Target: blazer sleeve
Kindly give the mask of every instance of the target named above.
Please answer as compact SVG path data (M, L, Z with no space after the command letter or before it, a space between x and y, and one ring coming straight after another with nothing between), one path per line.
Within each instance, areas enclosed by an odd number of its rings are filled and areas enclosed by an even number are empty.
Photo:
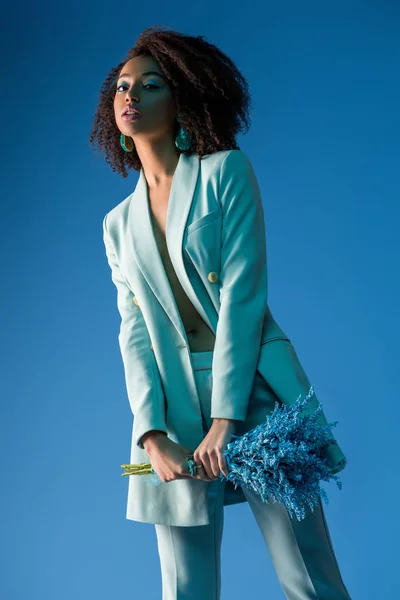
M250 162L246 155L240 150L230 150L220 167L219 197L222 215L220 289L220 308L216 331L212 369L213 382L211 404L211 418L227 418L244 421L246 417L249 400L257 367L264 317L267 306L267 272L266 239L263 207L258 182Z
M134 443L143 450L141 439L144 434L151 430L159 430L167 433L165 417L165 403L164 392L154 353L151 348L151 340L140 308L133 301L134 295L124 279L118 264L110 235L107 229L107 214L103 220L103 237L107 259L111 270L111 278L117 289L117 305L121 318L120 329L118 339L124 367L126 385L128 397L134 418Z

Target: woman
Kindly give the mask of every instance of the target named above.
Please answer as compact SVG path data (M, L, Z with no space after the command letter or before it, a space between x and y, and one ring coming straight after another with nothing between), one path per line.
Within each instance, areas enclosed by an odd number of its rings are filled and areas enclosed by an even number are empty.
M104 84L91 138L105 148L107 162L125 178L129 168L141 172L134 191L105 215L103 222L104 242L121 318L119 340L129 399L134 417L130 463L151 462L162 482L157 488L138 475L129 478L127 519L155 524L165 600L188 597L204 600L220 597L220 553L225 505L248 502L263 534L283 590L288 599L322 598L340 600L350 598L341 577L321 504L301 522L290 518L282 504L265 504L251 491L220 479L220 473L228 474L224 453L233 433L240 435L263 421L276 402L292 402L311 387L290 341L273 318L267 303L267 274L264 215L258 182L248 158L235 143L236 134L248 124L249 95L246 81L230 59L201 36L194 37L152 26L142 33L124 61L111 70ZM343 469L347 461L337 443L326 449L334 471ZM197 467L196 476L191 476L186 458L193 453Z

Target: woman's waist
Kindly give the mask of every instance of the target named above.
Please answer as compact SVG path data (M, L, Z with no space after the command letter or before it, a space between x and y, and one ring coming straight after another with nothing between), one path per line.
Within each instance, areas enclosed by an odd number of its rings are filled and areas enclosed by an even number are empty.
M186 327L186 332L188 340L189 347L191 352L208 352L213 351L215 344L215 335L205 323L200 323L195 325Z

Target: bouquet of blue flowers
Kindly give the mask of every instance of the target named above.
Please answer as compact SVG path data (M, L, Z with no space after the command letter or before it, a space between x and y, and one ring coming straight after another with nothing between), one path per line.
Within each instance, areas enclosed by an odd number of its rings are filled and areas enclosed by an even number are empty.
M226 477L221 474L221 478L231 481L236 488L243 485L254 491L267 503L283 503L292 517L294 513L299 521L306 517L306 504L313 511L318 504L320 495L328 505L329 500L325 490L319 486L321 481L335 480L339 489L342 489L342 484L337 475L333 473L325 452L327 445L336 443L331 433L331 428L337 425L338 421L322 425L317 421L322 409L322 404L311 414L302 413L315 391L312 385L306 397L301 401L301 394L293 404L282 404L276 401L274 410L267 416L264 422L241 436L233 436L224 453L229 471ZM149 474L149 482L158 486L161 480L149 464L120 466L126 469L122 475ZM343 464L348 461L344 457Z

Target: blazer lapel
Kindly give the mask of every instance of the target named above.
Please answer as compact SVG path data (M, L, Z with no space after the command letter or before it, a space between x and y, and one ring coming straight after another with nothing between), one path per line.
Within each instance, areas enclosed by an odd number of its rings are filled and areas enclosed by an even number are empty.
M158 248L152 224L147 185L143 170L141 169L139 178L134 192L131 198L129 210L129 236L134 256L139 267L150 287L184 341L188 346L188 339ZM166 242L171 261L178 275L187 278L182 255L183 238L186 223L192 203L199 170L199 157L195 154L188 156L181 153L171 184L170 195L168 203L166 225Z

